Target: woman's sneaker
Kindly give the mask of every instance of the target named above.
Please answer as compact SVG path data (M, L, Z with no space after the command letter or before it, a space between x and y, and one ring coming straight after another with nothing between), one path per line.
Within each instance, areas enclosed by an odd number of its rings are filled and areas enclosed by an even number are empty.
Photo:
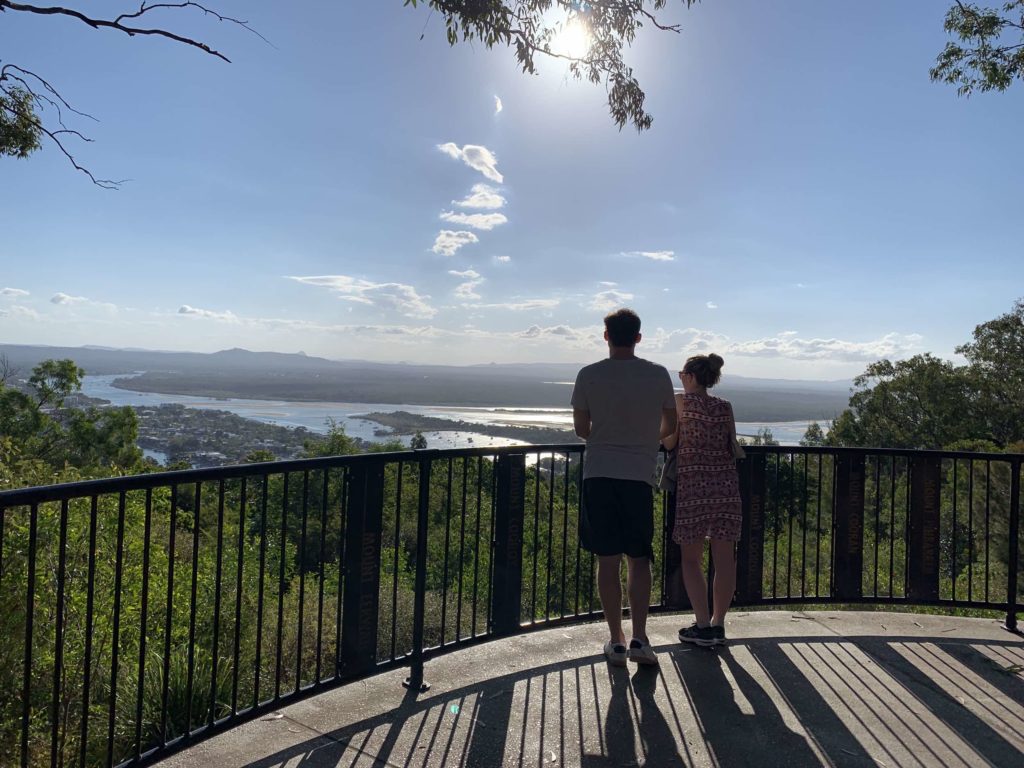
M609 640L604 647L604 654L608 662L614 666L625 667L627 663L627 649L625 645Z
M657 657L652 647L648 641L634 638L630 643L628 652L629 660L642 665L658 665Z
M679 630L678 637L681 642L695 644L704 647L710 647L719 644L724 644L725 640L723 627L713 627L715 626L699 627L696 622L690 626Z

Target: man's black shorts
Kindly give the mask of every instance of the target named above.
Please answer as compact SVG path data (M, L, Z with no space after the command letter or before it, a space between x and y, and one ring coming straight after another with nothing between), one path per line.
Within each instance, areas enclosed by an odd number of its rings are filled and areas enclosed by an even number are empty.
M653 558L653 490L649 483L638 481L600 477L584 479L582 510L580 520L580 539L582 547L599 556L607 556L625 554L633 558L644 557Z

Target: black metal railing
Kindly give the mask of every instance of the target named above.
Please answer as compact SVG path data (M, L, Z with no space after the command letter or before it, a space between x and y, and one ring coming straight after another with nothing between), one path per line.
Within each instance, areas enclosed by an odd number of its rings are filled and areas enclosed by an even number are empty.
M424 662L436 654L499 636L599 616L592 556L577 546L583 446L563 445L369 454L150 474L0 492L0 752L10 764L67 766L143 764L303 696L387 669L408 666L410 687L422 687ZM738 557L737 604L849 603L914 604L1004 611L1007 628L1015 630L1023 596L1019 576L1022 455L757 446L740 465L744 520ZM685 608L677 548L672 543L673 499L657 495L653 611Z

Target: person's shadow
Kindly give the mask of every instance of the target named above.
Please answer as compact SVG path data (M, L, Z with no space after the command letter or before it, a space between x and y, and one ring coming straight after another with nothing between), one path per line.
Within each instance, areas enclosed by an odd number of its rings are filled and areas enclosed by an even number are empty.
M611 695L601 728L603 747L602 754L597 755L589 754L581 755L581 768L597 768L639 765L635 747L635 735L633 719L631 715L628 690L630 683L628 669L608 666Z
M676 666L686 688L690 690L694 709L708 748L717 764L723 768L751 765L772 766L799 766L820 764L820 759L803 735L792 730L785 722L779 709L771 697L731 654L726 647L711 653L674 654ZM745 712L736 698L742 694L753 713ZM738 691L734 689L726 674L727 668L735 681Z

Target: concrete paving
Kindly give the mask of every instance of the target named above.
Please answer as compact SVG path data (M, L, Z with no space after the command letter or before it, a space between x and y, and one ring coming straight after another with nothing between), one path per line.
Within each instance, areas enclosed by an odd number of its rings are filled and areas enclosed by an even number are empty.
M427 663L428 692L414 696L402 688L403 669L316 696L239 727L162 762L165 768L200 766L263 768L322 768L386 766L578 766L582 768L640 766L918 766L1024 766L1024 639L1003 630L995 620L871 612L735 612L728 617L729 645L715 651L679 645L675 632L690 616L652 617L648 631L661 660L657 668L611 668L600 655L606 632L603 623L551 629L463 649Z

